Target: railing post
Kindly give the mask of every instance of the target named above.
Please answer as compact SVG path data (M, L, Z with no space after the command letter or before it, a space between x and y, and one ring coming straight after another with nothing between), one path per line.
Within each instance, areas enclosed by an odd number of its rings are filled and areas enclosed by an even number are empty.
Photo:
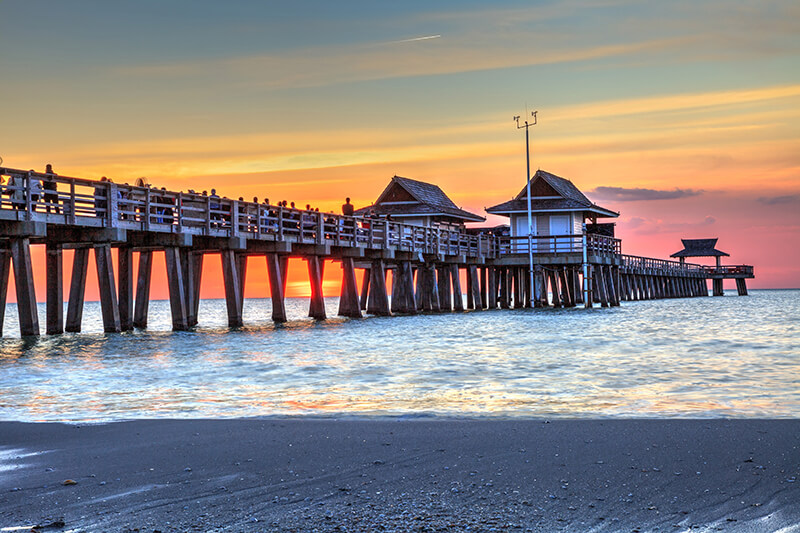
M176 201L176 206L178 227L178 231L182 231L184 213L183 212L183 193L179 191Z
M239 235L239 204L238 200L232 200L230 204L231 214L230 218L231 222L231 227L230 234L233 238Z
M317 222L316 227L317 225L316 236L316 244L320 245L324 244L325 240L325 236L324 219L323 213L319 212L321 213L316 213Z
M25 180L25 204L26 220L31 220L32 216L33 206L32 195L31 197L32 189L32 172L28 172L27 176Z
M150 231L151 207L151 189L148 187L145 194L145 214L144 227L145 231Z
M117 219L118 209L117 186L115 183L108 182L106 189L107 199L106 205L107 203L106 219L107 227L114 227L114 223Z
M277 214L278 234L278 239L282 241L284 240L284 235L283 212L283 207L279 205Z
M76 224L76 212L75 189L75 184L74 180L70 180L70 196L69 200L70 204L70 211L68 223L71 224Z

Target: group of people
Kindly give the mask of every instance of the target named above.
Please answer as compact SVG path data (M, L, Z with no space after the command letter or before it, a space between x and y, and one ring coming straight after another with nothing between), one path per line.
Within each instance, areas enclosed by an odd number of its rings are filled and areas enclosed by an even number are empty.
M40 199L44 202L47 213L51 213L51 208L55 214L60 214L59 199L55 178L56 174L52 171L52 167L49 163L46 167L45 177L40 179L33 171L26 176L11 175L6 185L0 175L0 187L2 187L2 194L9 196L13 208L17 210L26 210L28 190L30 191L31 209L35 212Z

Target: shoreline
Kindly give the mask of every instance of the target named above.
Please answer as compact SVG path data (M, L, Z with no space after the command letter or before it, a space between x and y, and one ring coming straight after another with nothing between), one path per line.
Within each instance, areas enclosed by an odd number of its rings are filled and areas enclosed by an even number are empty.
M0 422L0 529L64 524L63 531L371 531L382 526L387 531L572 531L688 531L694 526L729 531L800 531L800 419L524 419L382 418L378 419L285 417L281 418L136 420L123 422L78 424Z

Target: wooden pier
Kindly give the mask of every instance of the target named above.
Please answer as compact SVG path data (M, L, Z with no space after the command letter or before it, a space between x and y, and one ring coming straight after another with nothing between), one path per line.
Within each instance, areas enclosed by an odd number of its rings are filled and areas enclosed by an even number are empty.
M266 256L273 322L286 322L285 299L288 258L301 258L307 262L311 289L309 316L321 320L327 318L321 284L326 261L337 261L343 270L338 315L357 318L365 313L379 316L502 308L619 306L620 301L708 296L707 279L720 280L753 277L752 266L705 267L694 264L622 255L620 239L589 233L532 237L535 260L533 277L528 263L528 238L474 234L443 225L421 226L395 222L388 219L345 216L190 193L169 191L0 167L0 336L2 332L10 270L13 266L20 331L23 336L40 334L30 245L46 246L46 333L80 332L90 250L97 268L103 323L107 333L146 327L154 251L165 253L173 330L185 330L197 325L200 288L205 255L220 255L229 327L242 327L243 296L248 257ZM64 249L74 249L65 318L63 314ZM117 249L117 272L112 265L112 249ZM358 270L363 271L360 294L357 283ZM391 295L387 283L387 272L392 271ZM134 254L138 254L138 271L134 274ZM466 302L462 290L462 278L466 287Z

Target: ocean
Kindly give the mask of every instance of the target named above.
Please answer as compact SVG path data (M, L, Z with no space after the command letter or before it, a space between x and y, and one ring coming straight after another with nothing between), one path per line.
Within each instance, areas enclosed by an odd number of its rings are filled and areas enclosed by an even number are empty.
M98 422L148 418L217 418L286 416L568 418L578 417L623 418L792 418L800 416L800 290L752 290L750 296L740 298L732 291L721 297L625 302L617 308L500 310L356 319L336 318L338 299L326 298L328 320L318 322L307 318L307 299L287 299L288 324L273 325L269 299L245 299L244 329L228 330L224 300L201 300L198 327L191 332L172 332L168 301L151 301L148 329L118 334L103 334L99 302L86 302L82 333L19 339L15 304L6 306L5 337L0 340L0 420ZM44 304L39 304L40 320L44 325Z

